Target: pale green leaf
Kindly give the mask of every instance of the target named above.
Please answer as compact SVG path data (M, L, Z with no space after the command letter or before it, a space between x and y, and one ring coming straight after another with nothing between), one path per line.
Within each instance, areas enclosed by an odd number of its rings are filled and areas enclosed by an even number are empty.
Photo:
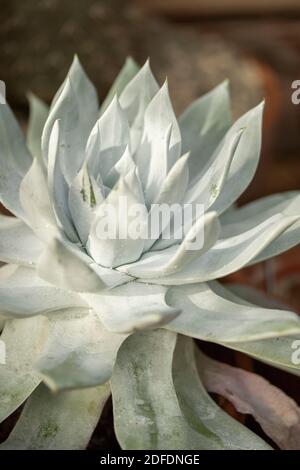
M32 161L32 158L26 146L25 139L17 122L14 117L12 112L7 104L1 104L0 109L0 162L1 166L0 183L0 200L4 206L14 214L24 220L24 211L21 205L19 195L19 190L23 177L29 169Z
M267 450L271 448L259 437L221 410L207 393L201 381L197 370L196 359L198 351L195 348L194 343L190 338L179 336L178 338L173 361L173 376L174 384L181 410L192 429L199 433L202 439L201 449L208 450Z
M49 108L43 101L33 94L29 92L28 96L29 106L29 120L27 134L27 144L30 151L32 155L42 161L41 140L43 129L49 113Z
M113 99L115 95L120 96L124 89L127 85L134 77L139 71L139 67L134 60L130 56L126 60L124 65L120 71L101 106L100 109L101 115L105 111Z
M133 281L121 286L103 292L99 294L82 294L83 299L93 308L107 329L114 332L123 333L127 333L148 328L158 327L172 320L179 312L179 310L172 308L166 304L165 299L167 288L159 286L141 284Z
M179 122L182 138L183 152L191 152L191 157L189 160L190 178L191 182L196 180L199 174L204 168L216 149L222 139L231 125L232 121L230 107L230 100L227 80L214 89L191 104L179 118Z
M61 147L62 149L60 126L59 121L55 121L52 130L49 141L48 164L48 180L49 196L51 199L52 206L61 229L66 235L69 240L75 243L79 241L71 216L68 204L69 188L61 169Z
M83 450L85 449L98 422L105 404L110 393L108 384L101 386L85 390L64 392L57 394L51 394L44 385L41 385L27 402L19 420L9 437L4 443L0 445L0 450Z
M41 377L51 390L56 392L61 390L91 387L107 382L111 376L118 349L128 335L114 334L104 328L94 311L79 311L75 309L58 312L54 315L48 315L49 330L42 353L35 367Z
M36 262L44 246L34 234L31 229L20 220L12 217L7 216L0 214L0 260L7 263L12 263L30 266Z
M145 280L159 277L160 276L167 276L174 273L179 272L210 249L217 239L219 234L219 223L215 212L209 212L201 217L193 224L180 245L176 245L161 251L155 251L144 254L137 262L121 266L119 270L128 274Z
M223 277L244 267L278 237L283 233L298 220L298 216L287 216L283 214L276 214L249 229L244 232L242 225L239 231L232 232L223 238L221 231L220 239L206 252L200 257L193 261L180 271L170 275L152 278L150 282L168 285L176 285L187 284L211 280Z
M33 368L33 364L37 359L41 350L47 329L46 321L44 317L40 316L35 318L12 320L6 321L4 329L0 339L4 341L6 349L6 364L0 366L0 423L4 420L22 404L39 384L40 380Z
M125 341L119 351L111 382L113 400L115 431L122 449L146 449L150 450L165 449L200 449L202 440L200 435L190 427L183 417L178 402L172 379L172 367L173 355L176 342L176 334L162 330L156 330L151 332L139 333L134 334Z
M37 268L39 276L52 284L65 289L80 292L95 292L99 291L107 286L96 273L92 266L92 260L77 249L56 238L49 244L40 257Z
M210 285L205 283L169 288L166 297L167 304L181 310L181 314L165 326L172 331L203 340L226 344L229 348L232 343L239 343L296 334L300 334L300 320L296 314L288 311L270 309L237 303L226 298L214 292Z
M0 310L2 315L8 318L17 318L38 315L42 313L55 312L63 308L81 308L86 306L85 302L75 293L69 292L48 283L38 277L36 270L28 267L20 266L8 265L0 268L0 291L1 295L0 304Z
M234 210L224 213L222 220L222 233L226 236L240 229L247 230L277 213L282 213L288 216L299 216L300 212L300 193L297 191L291 191L265 197ZM290 248L298 244L300 240L300 221L298 220L293 224L271 243L249 263L252 264L273 257Z
M96 209L92 223L87 246L89 252L94 260L101 265L105 267L111 268L127 262L132 262L138 259L142 253L144 245L144 241L138 233L131 235L131 229L135 227L143 227L146 222L147 213L141 192L137 193L133 188L138 185L137 179L133 173L136 184L129 185L126 179L121 176L117 184L109 194L105 201ZM141 209L135 214L137 206Z

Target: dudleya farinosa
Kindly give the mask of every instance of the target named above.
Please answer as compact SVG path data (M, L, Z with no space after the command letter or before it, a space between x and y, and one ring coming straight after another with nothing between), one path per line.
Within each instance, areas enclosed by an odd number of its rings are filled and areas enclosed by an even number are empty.
M269 445L221 410L206 392L196 367L205 367L205 359L200 359L192 338L218 343L299 375L299 367L290 362L291 337L300 333L300 320L292 312L253 305L238 297L215 280L246 266L271 257L297 244L300 238L300 200L298 191L264 198L240 208L232 206L254 177L260 153L263 104L258 105L232 124L227 82L223 83L191 105L177 120L170 101L167 82L160 88L147 62L141 69L129 58L100 109L95 90L76 57L50 108L32 96L27 147L21 131L7 104L0 106L1 201L16 218L1 215L0 259L7 264L0 271L2 341L6 348L6 364L0 366L0 415L2 421L28 400L14 429L1 448L74 449L86 447L108 398L112 392L116 436L123 449L265 449ZM118 208L121 197L127 200L127 208L118 224L123 224L136 204L145 209L140 214L142 225L147 223L153 204L202 204L205 216L186 221L190 227L179 239L171 228L171 237L165 237L164 232L172 227L172 214L165 220L157 239L101 238L97 232L105 206ZM197 249L190 249L189 242L202 232L205 242Z

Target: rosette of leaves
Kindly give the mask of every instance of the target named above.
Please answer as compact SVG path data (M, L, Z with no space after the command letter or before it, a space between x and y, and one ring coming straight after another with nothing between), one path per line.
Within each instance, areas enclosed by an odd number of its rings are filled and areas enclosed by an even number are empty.
M224 288L217 279L249 265L271 257L297 244L300 238L300 196L296 191L267 197L237 209L231 207L253 178L259 160L263 104L258 105L232 124L227 82L222 84L195 102L177 119L171 106L167 83L160 87L153 76L148 63L139 69L132 59L128 59L100 108L95 90L76 57L68 74L49 108L34 96L30 97L31 111L27 143L8 105L0 105L0 200L15 217L1 215L0 259L6 263L0 270L2 340L6 347L6 364L0 366L0 416L3 421L26 401L17 423L2 448L7 449L80 449L86 447L108 398L112 394L115 432L121 447L127 449L262 449L270 447L263 440L222 411L207 394L202 373L211 364L194 347L194 338L225 346L297 375L300 367L291 362L291 341L300 331L300 322L296 314L283 309L269 308L246 301ZM121 197L125 197L129 208L138 203L144 207L142 224L150 217L152 204L204 204L205 214L200 220L188 220L192 228L181 238L163 236L172 220L168 220L157 239L99 239L96 228L106 204L117 208ZM204 246L190 251L188 241L204 230ZM128 214L124 213L119 225L125 221Z

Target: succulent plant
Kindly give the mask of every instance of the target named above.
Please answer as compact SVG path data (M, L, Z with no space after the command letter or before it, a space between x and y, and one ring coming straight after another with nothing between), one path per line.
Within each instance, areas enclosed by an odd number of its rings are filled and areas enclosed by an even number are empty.
M0 105L1 202L15 217L1 215L0 259L6 263L0 270L2 340L6 347L6 365L0 365L0 416L2 422L26 401L16 425L1 449L85 449L98 422L107 399L112 394L115 432L121 448L129 449L267 449L269 445L218 407L206 390L207 377L214 366L195 346L194 338L222 345L299 376L299 365L293 365L291 344L300 330L300 322L296 314L286 310L258 305L240 297L217 280L243 267L271 257L297 244L300 238L300 197L298 191L270 196L238 208L233 204L253 178L259 160L263 104L258 105L232 124L227 81L191 105L177 121L169 98L167 82L160 88L152 73L148 62L141 68L128 59L99 110L96 92L76 57L50 108L33 96L29 96L31 109L27 145L8 105ZM121 226L127 219L130 208L137 204L143 207L142 222L146 224L154 204L203 204L205 217L188 220L190 228L181 239L176 236L171 214L157 239L112 238L103 240L97 236L97 226L108 203L118 209L121 196L125 197L129 208L118 222ZM189 243L202 229L205 241L200 248L191 250ZM163 237L168 228L173 236Z

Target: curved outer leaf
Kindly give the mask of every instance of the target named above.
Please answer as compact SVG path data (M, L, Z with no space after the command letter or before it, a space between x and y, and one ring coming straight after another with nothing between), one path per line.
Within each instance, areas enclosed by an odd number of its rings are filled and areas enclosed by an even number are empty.
M160 449L201 449L202 438L187 424L182 415L177 399L172 380L172 363L174 350L176 342L176 334L162 330L154 331L134 334L125 341L119 351L111 382L113 400L115 429L118 440L123 449L147 449L151 450Z
M1 104L0 109L0 162L1 166L0 183L0 200L5 207L18 217L24 220L24 211L21 205L19 195L19 190L23 177L29 169L32 162L32 158L26 146L24 137L19 126L7 104Z
M266 380L258 375L211 359L197 350L198 369L204 384L209 392L220 394L228 399L240 413L251 414L261 426L265 432L280 448L288 450L300 450L300 410L295 401L290 398L278 388L272 385Z
M105 385L85 390L66 392L62 392L58 394L51 394L45 386L41 385L27 402L19 420L6 442L0 445L0 450L70 450L85 449L97 424L105 404L109 395L109 386Z
M48 316L49 326L49 332L39 359L35 366L41 377L51 390L56 392L61 390L91 387L107 382L110 378L118 349L128 335L110 333L104 328L96 314L92 311L81 311L75 310L61 311Z
M43 129L49 113L49 108L43 101L33 94L29 92L28 96L29 106L29 120L27 134L27 144L30 151L32 155L42 162L41 140Z
M116 94L119 97L127 85L134 77L139 71L139 67L134 60L130 56L126 60L124 65L116 78L100 108L101 115L105 111L113 99Z
M202 448L206 449L243 450L267 450L272 449L263 440L229 416L222 410L215 403L206 392L198 374L196 360L198 353L191 338L178 336L173 363L173 373L174 385L182 412L190 426L201 435L203 436L203 444Z
M231 135L226 139L223 140L213 155L211 159L200 174L199 177L195 183L187 192L183 202L193 204L199 203L204 205L204 209L207 210L212 207L222 193L222 190L229 172L231 164L236 152L244 129L240 129L236 134Z
M232 162L230 166L229 172L220 195L213 205L213 209L219 213L223 212L234 203L247 187L253 178L259 161L261 146L261 134L263 111L264 103L262 103L249 111L236 121L226 135L225 139L230 146L231 137L243 128L243 131Z
M38 315L42 313L54 312L63 308L77 308L81 309L87 306L85 302L76 294L56 287L44 281L38 277L36 270L25 267L19 267L11 265L0 268L0 291L1 295L0 304L0 311L3 316L9 318L19 318Z
M282 337L276 337L259 341L225 344L232 349L240 351L266 363L284 370L295 375L300 376L300 364L293 363L292 358L293 349L292 346L297 337L287 336ZM274 308L274 301L253 289L250 289L245 286L241 286L230 285L230 289L226 288L215 281L209 285L217 294L237 304L245 306L255 306L255 304L266 308ZM283 308L278 303L277 301L277 308Z
M191 152L191 156L189 160L190 177L190 181L195 181L199 174L203 169L224 136L230 127L232 122L230 107L230 100L227 80L208 93L190 105L180 117L179 122L182 138L183 153Z
M179 314L179 310L170 307L165 303L166 288L159 286L141 284L134 281L99 294L82 294L83 298L96 312L106 328L110 331L118 333L130 333L136 330L157 327L168 322Z
M187 284L207 281L225 276L236 271L246 265L268 246L268 245L283 233L300 218L296 216L286 216L283 214L275 214L266 220L244 232L232 234L226 238L222 238L217 241L215 245L200 257L189 264L182 270L170 275L153 278L151 278L151 282L166 285L174 285ZM128 273L131 273L128 268Z
M59 233L56 220L50 200L47 188L47 185L43 171L38 160L34 159L32 164L29 170L23 179L20 188L20 200L25 212L25 219L37 236L40 239L47 242L55 235Z
M215 212L209 212L201 217L193 224L180 245L175 245L165 250L146 253L137 262L120 266L118 270L141 279L150 280L159 276L167 276L177 272L180 272L196 259L196 260L210 249L217 239L219 234L219 221ZM201 243L203 240L203 246Z
M47 247L40 257L37 267L39 276L52 284L65 289L77 292L96 292L108 287L99 276L93 267L92 260L78 249L76 249L71 245L69 245L55 237Z
M0 339L5 342L6 348L6 365L0 365L0 423L17 409L28 397L41 381L33 368L33 363L37 360L47 332L47 320L42 316L35 318L22 319L6 321L4 329ZM17 341L18 347L15 346Z
M247 230L255 226L273 215L277 213L282 213L287 216L299 216L300 212L300 195L299 191L291 191L265 197L234 210L226 212L222 217L222 233L226 236L231 233L233 233L240 229ZM293 224L270 244L249 263L252 264L269 258L275 256L284 251L298 244L300 239L300 221L298 220Z
M165 327L172 331L203 340L224 344L230 347L231 343L240 343L262 339L296 334L300 333L300 321L296 314L286 311L257 307L250 305L244 305L230 301L214 292L208 284L203 283L180 287L173 287L168 290L165 301L172 307L181 309L182 313Z
M31 229L20 220L15 218L6 216L1 214L0 217L0 260L7 263L14 263L24 265L31 265L36 262L44 246L34 234Z
M189 357L181 350L175 349L177 336L164 330L156 330L148 333L139 333L128 338L119 351L111 383L114 409L115 428L118 440L123 449L190 449L199 450L204 449L269 448L265 443L223 413L212 401L207 395L197 377L197 373L193 358Z

